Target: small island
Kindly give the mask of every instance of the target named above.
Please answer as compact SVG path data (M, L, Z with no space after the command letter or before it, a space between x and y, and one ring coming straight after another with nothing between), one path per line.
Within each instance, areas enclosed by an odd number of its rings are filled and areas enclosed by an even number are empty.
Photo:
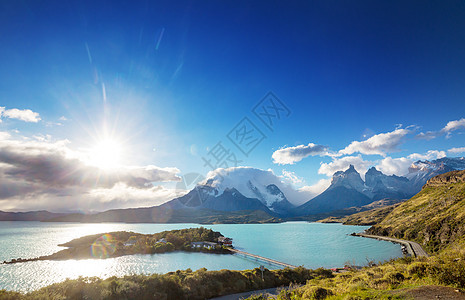
M4 261L4 264L8 264L32 261L45 260L91 259L99 259L112 258L126 255L162 253L176 251L199 252L222 254L233 254L227 247L231 247L231 239L224 236L219 232L202 227L194 228L165 231L153 234L144 234L122 231L91 235L75 239L58 246L69 247L50 255L33 258L20 258L9 261Z

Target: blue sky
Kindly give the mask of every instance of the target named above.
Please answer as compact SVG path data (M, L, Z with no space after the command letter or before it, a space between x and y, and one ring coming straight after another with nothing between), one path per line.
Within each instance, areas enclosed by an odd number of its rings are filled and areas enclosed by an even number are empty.
M111 143L105 152L118 151L118 163L125 166L153 166L167 174L167 183L152 185L165 191L158 199L168 198L172 175L194 172L206 175L209 170L203 160L219 141L245 165L273 172L309 192L309 197L327 184L331 173L352 163L362 172L369 166L376 166L386 173L402 175L412 160L463 155L465 119L465 3L461 1L438 2L406 1L280 1L130 1L2 1L0 7L0 107L4 107L0 127L7 141L2 149L19 145L23 150L35 147L66 153L66 160L84 153L96 160L105 160L112 156L96 152L103 139ZM246 157L227 136L245 116L265 137ZM251 110L271 91L289 109L289 113L276 119L271 131ZM28 193L6 193L0 202L0 209L39 208L55 202L39 201L33 205L27 198L37 195L35 190ZM24 191L28 183L41 181L32 175L14 179L15 172L2 172L18 185L10 190ZM44 198L61 198L48 187L38 190ZM128 195L141 193L141 199L147 196L146 190L126 190L129 185L118 186ZM72 209L91 209L94 200L74 205ZM143 184L149 184L158 178L152 168ZM112 206L131 206L138 202L125 203L122 196ZM64 197L70 202L77 191L68 191ZM371 141L346 148L354 141L362 142L374 136ZM273 153L281 149L279 160L273 159ZM18 167L4 157L2 163ZM103 195L105 188L116 188L97 185ZM103 204L94 209L108 208Z

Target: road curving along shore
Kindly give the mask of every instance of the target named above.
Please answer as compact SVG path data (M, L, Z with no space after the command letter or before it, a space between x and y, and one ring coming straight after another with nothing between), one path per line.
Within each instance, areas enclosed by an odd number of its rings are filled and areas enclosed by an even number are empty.
M408 253L413 257L428 257L429 255L422 247L421 245L415 242L406 240L393 238L389 237L373 235L362 233L354 233L351 235L361 237L370 238L398 243L404 245L406 248Z

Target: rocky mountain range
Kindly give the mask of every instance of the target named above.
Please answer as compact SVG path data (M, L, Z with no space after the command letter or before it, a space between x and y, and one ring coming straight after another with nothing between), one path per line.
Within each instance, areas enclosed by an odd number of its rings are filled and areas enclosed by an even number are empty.
M325 213L350 207L360 207L382 199L394 199L399 200L408 199L420 191L424 184L431 178L435 176L449 171L465 169L465 158L443 158L431 161L417 161L410 166L409 172L406 176L386 175L379 171L374 167L370 168L365 174L365 181L363 181L360 175L352 165L345 171L339 171L334 174L331 184L325 191L296 209L296 214L307 215Z
M416 193L420 191L423 186L429 179L441 174L452 171L457 170L461 170L465 169L465 157L455 158L450 158L446 157L444 158L438 159L431 161L418 161L412 164L409 169L409 172L406 176L409 180L414 192Z
M299 206L292 204L287 198L282 189L287 187L278 181L276 176L271 176L267 172L250 168L239 168L229 173L217 174L198 184L186 194L158 206L143 208L111 210L95 214L86 214L54 215L47 212L31 212L26 215L14 213L6 213L0 214L0 220L20 220L24 218L43 221L49 219L57 221L100 222L199 222L203 223L216 222L271 222L305 216L324 214L330 214L331 212L363 207L380 200L396 200L401 201L411 197L420 191L423 186L430 178L449 171L465 169L465 158L444 158L431 161L418 161L412 164L406 176L386 175L372 166L365 174L365 181L352 165L346 170L336 172L333 176L331 184L326 190L319 195Z
M336 172L333 176L331 184L324 192L300 206L293 205L286 197L283 191L274 183L270 183L263 179L252 169L244 169L236 170L231 173L217 174L200 183L186 195L172 200L160 206L163 210L183 211L187 213L202 210L225 212L248 211L262 211L271 217L288 218L326 213L354 207L361 207L382 199L397 200L401 201L409 198L419 192L428 179L448 171L458 169L465 169L465 158L444 158L432 161L418 161L412 164L407 176L385 175L374 167L370 168L365 174L365 181L352 165L346 170Z
M352 164L346 171L337 171L334 175L330 186L322 193L296 209L296 213L303 215L319 214L351 207L360 207L382 199L406 199L412 196L412 189L407 178L393 175L388 176L377 170L373 167L368 170L365 175L365 181L363 181L360 175L355 169Z

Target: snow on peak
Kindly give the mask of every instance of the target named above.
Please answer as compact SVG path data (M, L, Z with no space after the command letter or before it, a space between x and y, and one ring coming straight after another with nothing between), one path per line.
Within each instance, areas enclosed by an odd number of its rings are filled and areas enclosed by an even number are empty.
M199 183L199 185L207 185L217 190L220 196L226 188L235 188L245 197L258 199L267 206L270 207L275 203L286 199L284 192L289 190L292 195L292 187L283 183L279 177L274 174L271 170L262 170L249 167L237 167L226 169L220 168L208 173L207 177L204 181Z

